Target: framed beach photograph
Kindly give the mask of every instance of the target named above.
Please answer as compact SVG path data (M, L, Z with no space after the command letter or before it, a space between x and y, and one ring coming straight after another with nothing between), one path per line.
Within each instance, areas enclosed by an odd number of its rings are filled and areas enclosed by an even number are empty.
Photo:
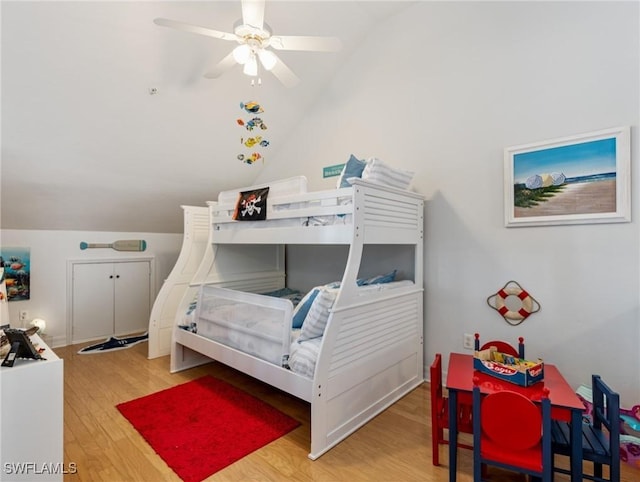
M631 222L630 169L630 127L624 126L557 139L506 148L504 155L504 175L505 227Z

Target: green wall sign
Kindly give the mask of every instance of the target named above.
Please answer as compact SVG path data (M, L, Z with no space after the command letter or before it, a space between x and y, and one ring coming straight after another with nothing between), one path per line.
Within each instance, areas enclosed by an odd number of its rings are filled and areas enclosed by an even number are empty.
M344 163L340 164L331 166L323 167L323 178L335 177L340 175L345 165Z

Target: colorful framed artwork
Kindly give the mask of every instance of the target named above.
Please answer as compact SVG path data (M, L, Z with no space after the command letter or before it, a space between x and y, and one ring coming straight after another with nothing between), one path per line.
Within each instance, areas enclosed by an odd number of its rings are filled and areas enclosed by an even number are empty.
M26 300L30 299L30 248L26 247L0 247L0 262L4 267L4 280L6 289L7 301L13 301Z
M631 222L630 127L624 126L552 140L505 148L504 156L504 175L505 227Z

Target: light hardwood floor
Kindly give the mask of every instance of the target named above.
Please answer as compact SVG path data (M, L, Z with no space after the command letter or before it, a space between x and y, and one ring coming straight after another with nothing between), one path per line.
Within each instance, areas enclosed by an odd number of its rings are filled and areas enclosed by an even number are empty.
M65 465L76 464L77 473L65 475L65 482L103 481L108 482L151 482L180 480L118 411L115 405L210 374L231 383L256 396L300 421L300 427L210 477L206 481L349 481L448 481L447 447L441 447L441 467L433 467L431 460L431 433L428 383L423 384L317 460L313 462L307 458L310 443L309 404L218 363L213 363L176 374L169 374L169 356L148 361L146 342L128 349L105 354L77 355L83 344L54 349L64 361L64 419ZM471 452L460 450L458 482L471 482ZM623 463L622 482L637 482L640 478L640 472ZM491 480L508 482L524 479L492 470ZM558 475L556 481L567 481L567 477Z

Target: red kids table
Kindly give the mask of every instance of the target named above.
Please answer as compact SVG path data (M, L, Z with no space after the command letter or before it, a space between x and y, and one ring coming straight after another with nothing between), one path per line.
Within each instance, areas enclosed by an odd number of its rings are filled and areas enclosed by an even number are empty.
M446 384L449 394L449 413L456 413L457 400L472 404L473 377L478 377L481 393L488 394L506 390L517 392L524 395L534 402L540 402L544 387L549 388L549 398L551 402L551 415L554 420L567 421L571 423L571 482L582 482L582 432L581 428L584 406L580 399L555 366L545 363L544 368L544 380L528 387L519 386L473 369L473 355L457 353L450 353ZM449 417L449 456L450 482L455 482L457 474L457 422L456 417Z

